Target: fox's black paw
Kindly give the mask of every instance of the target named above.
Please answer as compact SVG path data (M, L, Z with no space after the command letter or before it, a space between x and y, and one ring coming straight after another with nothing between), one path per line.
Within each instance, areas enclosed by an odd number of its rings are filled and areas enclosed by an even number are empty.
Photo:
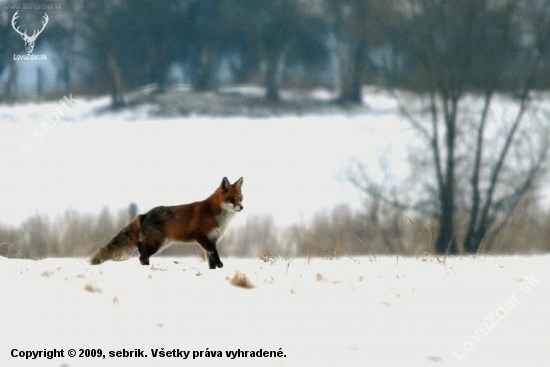
M219 268L223 268L224 264L220 261L220 262L216 264L216 267Z

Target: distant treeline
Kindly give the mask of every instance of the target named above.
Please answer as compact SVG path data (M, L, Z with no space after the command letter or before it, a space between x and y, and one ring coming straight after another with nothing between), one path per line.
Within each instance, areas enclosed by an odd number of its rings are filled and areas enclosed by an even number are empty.
M156 84L161 91L173 81L190 83L196 91L215 90L220 84L261 83L265 88L265 99L274 102L280 99L279 86L310 88L322 86L338 90L339 100L344 103L361 102L361 86L368 83L420 90L435 82L424 72L426 64L435 62L428 56L448 55L450 64L459 75L462 69L476 68L478 76L465 81L472 90L485 83L495 67L507 69L507 73L497 81L500 90L513 90L518 82L515 73L519 64L545 49L549 38L550 0L518 1L514 0L194 0L52 0L44 3L63 5L63 10L49 10L49 23L37 42L56 53L51 57L58 66L56 78L59 90L111 95L114 107L124 104L124 93L144 85ZM11 55L22 51L21 38L12 28L11 20L15 10L5 6L0 11L0 74L6 84L0 94L5 99L9 98L16 68ZM549 59L545 57L534 75L538 89L550 86ZM40 24L43 10L21 10L19 22ZM426 44L440 48L436 53L426 53ZM498 66L493 62L489 55L499 54ZM18 4L20 0L9 0L5 4ZM472 43L476 52L465 55L471 48Z

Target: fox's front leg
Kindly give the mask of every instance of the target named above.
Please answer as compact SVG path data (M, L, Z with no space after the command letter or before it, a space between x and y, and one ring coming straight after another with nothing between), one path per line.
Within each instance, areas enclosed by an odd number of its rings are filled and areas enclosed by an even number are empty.
M210 269L221 268L223 267L223 263L220 258L217 250L215 248L214 251L210 252L207 253L208 260L209 266Z
M224 266L220 258L216 246L216 242L212 241L207 238L202 238L198 240L198 241L201 246L207 253L207 258L210 269L221 268Z

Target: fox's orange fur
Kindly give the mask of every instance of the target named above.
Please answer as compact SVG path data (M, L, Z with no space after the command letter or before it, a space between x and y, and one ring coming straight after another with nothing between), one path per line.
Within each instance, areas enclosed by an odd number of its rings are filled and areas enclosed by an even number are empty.
M225 176L221 184L212 195L205 200L189 204L174 206L161 206L154 208L145 214L139 215L90 258L90 264L99 264L107 260L114 260L127 258L127 252L135 246L138 250L141 264L148 265L150 257L157 252L166 244L171 241L196 241L204 248L207 253L208 262L211 269L223 267L216 246L217 241L222 235L230 220L235 214L243 209L242 203L243 197L241 191L243 181L242 177L232 185Z

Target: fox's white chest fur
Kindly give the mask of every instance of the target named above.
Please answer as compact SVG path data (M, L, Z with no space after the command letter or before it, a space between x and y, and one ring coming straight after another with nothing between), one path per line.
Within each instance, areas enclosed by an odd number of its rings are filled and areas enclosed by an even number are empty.
M221 213L216 216L217 225L208 233L208 239L214 243L221 238L227 227L229 223L236 213L234 206L230 203L222 203L222 209Z

